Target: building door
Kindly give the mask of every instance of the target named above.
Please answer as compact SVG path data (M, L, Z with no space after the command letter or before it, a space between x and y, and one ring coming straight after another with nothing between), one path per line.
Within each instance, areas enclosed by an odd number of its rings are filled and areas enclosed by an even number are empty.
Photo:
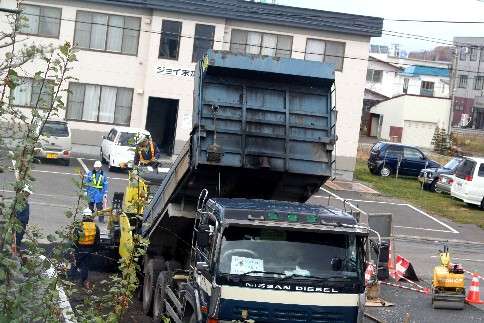
M153 139L157 144L162 154L166 154L170 156L173 154L175 139L179 100L151 97L148 99L148 107L147 111L146 124L145 128L151 133Z

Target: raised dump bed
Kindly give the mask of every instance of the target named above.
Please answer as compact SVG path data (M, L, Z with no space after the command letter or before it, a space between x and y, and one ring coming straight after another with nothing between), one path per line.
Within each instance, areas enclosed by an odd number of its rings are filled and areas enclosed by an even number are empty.
M145 221L153 225L166 210L169 203L194 205L202 189L208 189L209 196L254 198L304 202L332 175L332 154L335 142L335 112L333 104L334 64L276 57L237 54L218 51L209 51L204 60L198 64L195 79L193 119L193 129L187 142L144 214Z

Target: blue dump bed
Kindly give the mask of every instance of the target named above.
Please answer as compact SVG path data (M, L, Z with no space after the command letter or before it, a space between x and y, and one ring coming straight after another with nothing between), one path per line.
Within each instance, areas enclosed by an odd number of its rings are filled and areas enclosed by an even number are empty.
M188 141L161 185L151 204L145 210L145 221L153 223L162 215L170 202L186 203L191 200L196 201L202 189L207 189L210 197L239 197L304 202L331 176L335 140L334 81L334 64L278 57L238 54L219 51L209 51L205 58L198 64L195 79L193 117L193 128Z

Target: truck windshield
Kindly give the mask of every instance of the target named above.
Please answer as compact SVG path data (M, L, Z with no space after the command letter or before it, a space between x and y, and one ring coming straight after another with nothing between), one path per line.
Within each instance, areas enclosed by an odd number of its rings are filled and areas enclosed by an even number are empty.
M307 277L332 278L336 277L349 278L360 278L363 271L364 255L363 238L352 234L344 233L332 234L330 233L256 228L236 227L230 227L224 229L220 251L220 263L219 268L220 274L263 276L266 274L284 277L292 276L302 278Z

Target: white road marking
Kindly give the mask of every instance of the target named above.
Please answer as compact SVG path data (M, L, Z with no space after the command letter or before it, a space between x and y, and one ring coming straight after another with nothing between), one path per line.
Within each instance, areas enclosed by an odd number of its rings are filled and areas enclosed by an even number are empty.
M89 169L88 168L82 160L81 158L77 158L77 159L87 174L89 171Z
M429 231L436 232L453 233L458 233L457 231L441 230L434 229L422 228L409 227L403 226L398 226L394 225L393 227L398 228L409 229L418 230Z
M362 200L344 199L322 187L320 189L322 190L339 200L344 201L357 210L367 215L367 213L358 208L353 206L353 204L347 201L366 203L385 204L393 205L402 206L408 207L421 214L436 222L450 230L450 231L443 230L439 230L424 228L417 228L407 227L393 226L396 227L405 228L409 229L418 230L438 232L459 233L459 232L448 225L432 216L417 208L409 204L405 203L386 202L382 201L372 201ZM325 196L317 196L323 198Z
M53 171L39 170L32 170L33 172L46 173L58 174L65 175L78 176L78 174L74 173L57 172ZM110 180L122 180L126 181L129 179L125 178L109 177Z

